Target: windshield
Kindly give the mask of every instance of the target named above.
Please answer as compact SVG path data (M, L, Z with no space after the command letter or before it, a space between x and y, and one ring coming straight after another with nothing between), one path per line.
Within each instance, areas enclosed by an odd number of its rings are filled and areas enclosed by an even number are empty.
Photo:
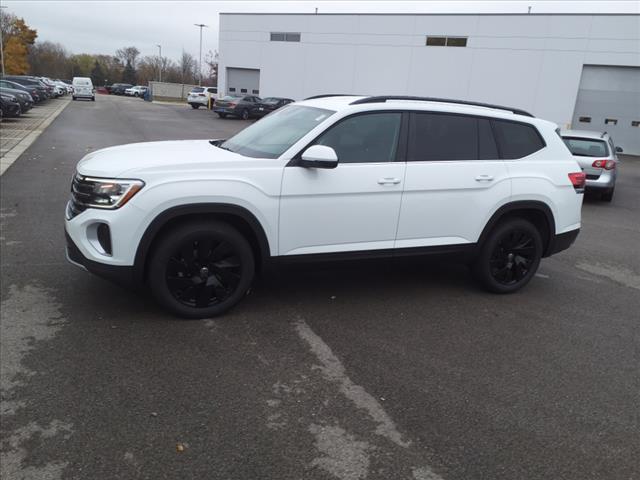
M278 103L280 99L278 98L273 97L269 97L262 100L262 103L269 104L276 104Z
M227 101L233 101L238 99L242 97L239 96L229 95L222 97L222 100Z
M249 157L264 158L277 158L302 137L334 113L334 111L311 107L291 105L281 108L245 129L223 143L220 147Z
M563 137L564 142L572 154L577 156L594 157L607 157L608 153L605 141L591 139L567 137Z

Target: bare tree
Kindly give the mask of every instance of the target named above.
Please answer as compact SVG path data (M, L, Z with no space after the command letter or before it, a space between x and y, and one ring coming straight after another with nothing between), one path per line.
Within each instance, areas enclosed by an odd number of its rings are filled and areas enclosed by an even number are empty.
M210 51L205 55L205 62L204 62L207 67L206 75L207 85L217 86L218 72L218 60L219 56L217 51Z
M194 56L187 52L183 50L181 56L179 64L180 76L180 83L194 83L196 74L197 62Z
M47 40L42 42L36 42L29 51L28 59L31 67L30 74L38 76L49 76L55 78L69 78L71 71L71 60L69 54L60 43L54 43Z
M128 47L124 47L117 50L115 55L121 62L125 66L128 62L134 70L137 65L137 59L140 53L140 51L134 46L130 46Z

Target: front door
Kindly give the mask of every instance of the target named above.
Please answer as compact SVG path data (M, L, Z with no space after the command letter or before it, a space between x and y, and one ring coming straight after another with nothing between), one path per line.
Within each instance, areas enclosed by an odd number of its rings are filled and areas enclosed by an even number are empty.
M396 161L399 148L402 112L381 112L355 115L342 120L330 128L312 143L332 147L337 153L339 164L335 169L306 168L298 166L285 167L281 193L279 235L279 255L289 255L391 249L394 243L402 193L406 163Z

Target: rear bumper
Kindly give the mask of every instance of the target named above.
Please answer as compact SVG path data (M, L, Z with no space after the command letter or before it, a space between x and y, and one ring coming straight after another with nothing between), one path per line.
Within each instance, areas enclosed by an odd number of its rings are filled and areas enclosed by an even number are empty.
M603 170L601 174L596 178L587 179L585 185L586 190L610 189L615 186L616 174L615 169L609 171Z
M547 249L547 253L543 256L547 257L553 255L569 248L575 241L581 229L571 230L571 231L555 235L555 236Z
M78 248L65 229L66 245L66 258L72 264L119 285L127 287L135 287L136 283L134 279L134 268L130 266L117 266L104 264L87 259Z

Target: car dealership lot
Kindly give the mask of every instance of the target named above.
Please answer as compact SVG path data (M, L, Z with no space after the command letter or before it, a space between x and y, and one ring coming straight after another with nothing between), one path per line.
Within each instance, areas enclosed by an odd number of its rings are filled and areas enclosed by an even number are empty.
M640 159L622 158L615 197L610 205L588 196L583 207L583 229L573 248L543 262L536 278L521 292L507 297L480 292L462 266L416 260L292 266L264 273L243 303L222 318L202 321L179 321L160 311L146 295L126 291L68 265L64 260L63 213L75 164L87 151L128 142L191 138L224 138L250 124L238 119L219 119L211 112L182 105L155 105L137 99L97 95L96 102L73 102L1 178L2 346L2 477L62 478L391 479L633 478L636 471L635 447L638 443L638 360L640 289Z

